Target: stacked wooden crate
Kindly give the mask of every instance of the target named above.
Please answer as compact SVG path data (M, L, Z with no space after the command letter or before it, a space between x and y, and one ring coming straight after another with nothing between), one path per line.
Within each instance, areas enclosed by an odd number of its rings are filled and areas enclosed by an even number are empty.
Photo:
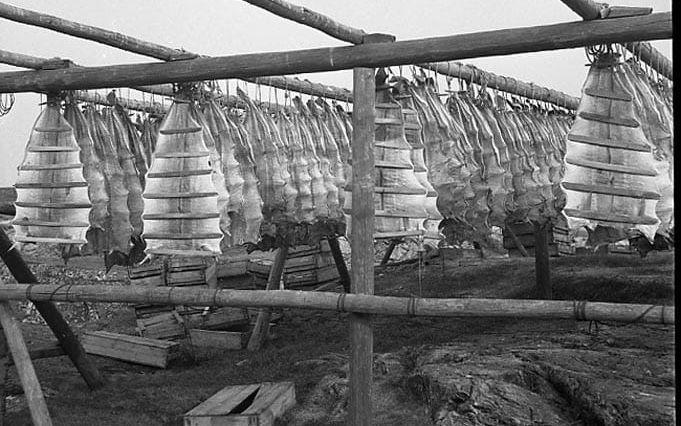
M298 246L290 249L284 266L283 281L284 288L289 289L315 287L339 283L339 274L327 241L323 239L318 246ZM265 287L269 273L274 259L264 258L262 259L251 259L248 265L248 271L254 276L254 282L257 287Z
M534 256L534 247L535 243L534 228L533 224L525 222L519 222L508 225L503 230L503 246L508 252L510 257L518 257L522 256L511 233L515 234L519 242L523 245L529 256ZM575 254L574 245L570 236L569 236L567 227L562 224L558 224L551 227L549 234L549 255L554 257L571 255Z
M145 337L157 339L178 339L186 336L189 329L193 328L210 329L218 329L248 324L248 314L246 308L236 308L226 307L218 308L140 304L134 306L137 320L137 329L139 334ZM217 288L217 263L211 259L205 258L187 258L183 259L168 259L128 269L131 285L154 286L174 286L178 287L197 286L211 288Z
M246 275L248 272L249 256L246 250L242 245L237 247L230 247L223 250L222 254L218 258L216 275L218 279Z

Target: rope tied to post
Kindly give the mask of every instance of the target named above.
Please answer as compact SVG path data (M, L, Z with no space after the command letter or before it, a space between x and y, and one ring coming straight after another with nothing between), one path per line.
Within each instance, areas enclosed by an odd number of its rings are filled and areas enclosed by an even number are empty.
M338 312L346 312L345 307L345 299L347 295L347 293L341 293L338 298L337 301L336 307Z
M573 303L573 312L576 320L581 321L587 320L586 314L585 309L586 311L586 307L587 301L580 301L574 300Z

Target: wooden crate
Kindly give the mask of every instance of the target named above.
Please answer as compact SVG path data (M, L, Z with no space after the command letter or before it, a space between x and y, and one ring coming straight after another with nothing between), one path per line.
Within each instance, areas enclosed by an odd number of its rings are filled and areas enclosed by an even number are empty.
M242 330L225 331L194 329L189 329L189 337L191 345L200 349L238 350L245 348L248 341L249 333L245 326L240 329Z
M217 278L225 278L244 275L247 275L247 269L250 258L244 247L231 247L226 249L225 249L218 259L217 266Z
M228 386L191 410L184 415L184 426L214 426L218 425L233 426L268 426L274 424L274 420L282 415L286 410L295 405L295 391L293 382L267 382L259 384Z
M130 279L131 285L154 286L176 286L199 285L206 285L211 288L217 288L217 263L212 259L199 258L199 259L188 258L186 259L174 259L152 262L148 264L128 268L128 275Z
M246 308L227 307L205 310L204 308L186 307L180 306L170 311L143 318L137 318L137 332L142 336L157 339L177 339L185 337L189 328L222 329L234 326L249 324L249 316Z
M179 343L136 336L132 336L104 331L85 332L81 337L81 342L86 353L103 356L116 359L139 364L162 368L166 368L168 362L178 354Z

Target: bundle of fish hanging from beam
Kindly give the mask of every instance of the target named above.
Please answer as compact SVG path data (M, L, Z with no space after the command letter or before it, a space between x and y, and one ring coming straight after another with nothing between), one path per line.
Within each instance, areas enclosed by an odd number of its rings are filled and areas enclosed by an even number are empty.
M450 243L474 242L484 246L494 246L493 227L505 227L518 222L556 222L564 203L564 195L559 185L564 170L563 161L565 149L564 137L572 121L570 115L558 109L549 110L517 100L511 102L499 96L493 97L482 87L476 95L472 88L448 93L443 103L433 79L417 74L414 83L401 79L400 92L410 94L422 128L421 133L424 146L428 180L437 194L437 207L444 219L439 225Z
M577 117L568 136L566 162L567 168L562 185L568 195L564 212L573 233L583 227L589 231L588 245L595 246L641 236L653 243L657 232L667 237L673 231L673 155L671 102L660 91L652 89L649 80L635 62L621 63L617 53L606 51L595 56L585 83Z

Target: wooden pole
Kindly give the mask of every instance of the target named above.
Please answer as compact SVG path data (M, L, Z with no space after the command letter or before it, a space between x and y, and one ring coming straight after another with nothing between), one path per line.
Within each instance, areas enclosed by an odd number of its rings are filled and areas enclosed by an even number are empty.
M6 339L3 333L0 333L0 426L4 426L5 424L4 419L6 411L6 401L7 389L6 389L9 366L11 358L8 348Z
M54 304L50 302L35 302L34 305L59 341L62 347L73 363L91 390L98 389L106 383L94 365L88 358L82 346L64 318ZM10 272L18 283L29 284L38 283L37 279L24 261L21 255L2 228L0 228L0 256L7 266Z
M675 307L671 306L571 301L461 298L463 299L398 297L363 294L283 290L275 291L218 289L214 290L186 287L144 287L138 286L82 285L5 284L0 286L0 300L22 300L39 301L140 303L166 305L251 307L266 307L340 311L378 315L404 315L438 317L546 318L674 324Z
M375 179L374 156L375 99L376 95L374 68L354 68L353 73L353 89L354 99L352 119L353 133L351 141L352 147L352 173L351 252L351 291L356 294L374 294L374 183ZM347 423L354 425L372 425L372 378L373 356L373 333L370 315L355 313L350 315L350 333L351 341L349 406ZM363 47L392 40L384 35L376 34L363 37Z
M390 242L389 246L388 246L380 263L380 265L386 265L390 259L391 256L396 246L400 243L400 239L392 239Z
M520 252L523 257L528 257L529 255L522 243L517 236L510 225L506 225L506 229L510 235L514 242L514 243Z
M510 77L501 76L481 70L476 67L454 62L439 62L435 63L419 64L417 66L435 71L442 74L465 79L480 84L485 84L503 91L542 101L549 102L574 110L578 107L579 99L561 92L528 83L522 82ZM304 7L298 6L282 0L244 0L247 2L270 12L276 15L321 31L337 39L354 44L361 44L366 33L362 30L344 25L324 15Z
M256 351L260 349L267 337L269 330L269 326L271 315L270 309L260 309L248 343L246 348L250 351ZM274 290L278 289L283 273L289 247L283 246L278 248L268 278L266 286L266 290Z
M335 237L333 237L328 239L330 250L334 260L334 262L339 273L340 282L343 287L345 292L347 293L351 292L351 280L349 272L344 258L339 246L338 239Z
M21 8L0 2L0 17L25 24L41 27L72 36L93 41L123 50L166 61L178 61L201 57L199 54L155 44L116 32L93 26L87 25L46 14ZM248 81L255 83L317 96L321 96L334 99L351 101L352 93L346 89L311 82L283 76L262 78L244 78Z
M531 27L500 30L415 40L280 52L238 55L161 63L129 64L108 66L73 68L55 70L10 72L0 73L0 92L5 93L33 91L49 92L53 91L115 87L125 87L173 82L177 83L206 80L329 71L363 67L379 67L428 62L572 48L588 45L668 38L672 38L672 13L659 13L644 16L577 22Z
M633 41L632 42L622 43L626 49L634 54L639 56L642 61L668 79L673 81L673 65L671 61L648 42ZM606 18L610 15L609 12L611 8L604 3L599 3L592 0L560 0L585 20L596 20ZM651 9L646 13L651 13Z
M3 301L0 305L0 320L8 346L12 354L12 357L27 401L33 424L37 426L48 426L52 424L49 412L27 348L23 338L18 324L13 317L8 303Z
M548 231L550 226L548 222L543 223L545 224L534 223L535 251L536 286L540 298L549 300L553 297L552 292L552 288L550 276Z

